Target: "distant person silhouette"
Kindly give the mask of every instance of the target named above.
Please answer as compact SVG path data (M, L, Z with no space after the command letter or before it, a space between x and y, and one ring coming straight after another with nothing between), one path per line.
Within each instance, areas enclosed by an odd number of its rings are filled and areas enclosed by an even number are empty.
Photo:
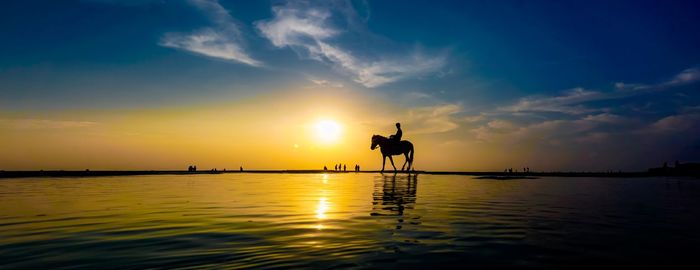
M327 171L327 167L325 165L323 168L324 171Z
M346 164L344 164L343 167L343 171L346 171Z
M335 164L334 167L334 171L337 171L337 164Z
M389 136L389 139L391 139L397 142L401 141L402 133L402 132L401 128L400 123L396 123L396 126L397 130L396 134L392 135Z
M241 165L239 168L240 172L243 172L243 169Z

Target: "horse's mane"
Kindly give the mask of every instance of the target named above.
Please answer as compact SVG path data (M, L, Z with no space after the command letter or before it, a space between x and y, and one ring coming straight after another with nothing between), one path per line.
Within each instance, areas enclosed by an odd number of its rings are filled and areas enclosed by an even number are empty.
M388 139L388 138L381 135L373 135L372 137L373 139L376 138Z

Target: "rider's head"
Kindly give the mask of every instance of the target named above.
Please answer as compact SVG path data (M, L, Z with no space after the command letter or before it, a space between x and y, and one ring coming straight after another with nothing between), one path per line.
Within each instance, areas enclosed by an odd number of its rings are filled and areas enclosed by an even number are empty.
M396 127L399 128L400 128L400 123L396 123Z

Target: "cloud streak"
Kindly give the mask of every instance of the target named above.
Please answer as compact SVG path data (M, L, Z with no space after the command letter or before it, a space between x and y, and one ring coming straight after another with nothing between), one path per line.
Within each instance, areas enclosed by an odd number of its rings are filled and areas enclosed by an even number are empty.
M331 81L323 79L309 78L308 79L308 80L318 86L336 88L343 88L344 86L342 83L338 82Z
M372 88L414 76L420 76L437 71L445 65L446 59L442 56L428 57L416 52L408 53L409 57L403 58L375 59L358 57L350 51L339 46L335 40L345 32L332 25L331 21L333 15L332 8L326 7L308 7L292 1L283 6L276 6L272 8L274 18L256 22L255 25L263 37L268 39L276 48L290 48L299 54L308 58L331 65L341 71L350 75L354 81L367 87ZM343 15L356 14L355 12L344 12Z
M671 88L691 84L700 81L700 69L694 68L690 68L682 71L666 81L656 84L630 83L617 82L613 85L617 91L605 92L590 90L579 87L564 91L562 95L546 97L538 96L533 96L522 98L514 104L501 107L498 110L502 112L517 113L528 112L554 112L575 115L587 114L607 111L609 108L593 108L585 105L586 103L596 101L627 98L642 93L646 93L667 90Z
M629 91L652 90L664 90L673 87L681 86L691 84L700 81L700 69L696 68L689 68L680 72L670 79L660 83L654 84L630 83L619 82L615 83L615 88L620 91Z
M262 66L261 62L252 58L243 48L243 40L241 37L239 27L225 8L217 0L192 0L191 3L206 14L213 23L215 27L207 27L188 33L166 33L160 40L159 45L191 52L197 54L219 59L238 62L253 66Z
M581 103L610 98L610 97L601 92L588 90L581 88L576 88L566 91L565 91L563 95L551 97L528 97L520 99L519 101L512 105L499 108L500 111L516 113L521 112L556 112L570 114L579 114L590 113L599 110L597 109L592 109L581 105Z

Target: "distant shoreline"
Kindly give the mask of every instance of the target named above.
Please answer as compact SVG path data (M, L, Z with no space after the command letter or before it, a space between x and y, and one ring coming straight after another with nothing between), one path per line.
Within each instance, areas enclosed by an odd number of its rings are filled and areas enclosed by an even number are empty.
M89 177L112 176L160 175L188 175L211 174L259 173L305 174L318 173L380 173L380 171L362 171L358 172L350 171L299 170L247 170L241 171L237 170L217 171L197 171L193 172L181 170L150 170L128 171L86 171L50 170L52 171L0 171L0 178L17 178L40 177ZM680 175L663 175L646 172L540 172L518 173L492 172L471 172L449 171L411 171L410 174L445 175L491 176L505 178L550 176L563 177L621 177L619 178L638 177L669 176L682 176ZM393 174L395 171L386 170L384 174ZM395 173L404 174L409 172L398 171Z

